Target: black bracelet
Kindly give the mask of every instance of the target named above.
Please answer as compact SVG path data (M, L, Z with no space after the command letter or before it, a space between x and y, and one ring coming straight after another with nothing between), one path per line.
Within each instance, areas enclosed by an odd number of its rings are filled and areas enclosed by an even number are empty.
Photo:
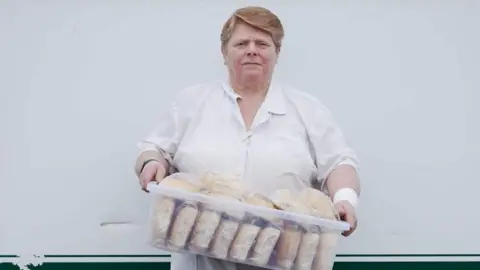
M142 172L144 168L148 163L152 161L157 161L158 163L158 160L156 159L149 159L145 161L144 161L140 170L140 174Z

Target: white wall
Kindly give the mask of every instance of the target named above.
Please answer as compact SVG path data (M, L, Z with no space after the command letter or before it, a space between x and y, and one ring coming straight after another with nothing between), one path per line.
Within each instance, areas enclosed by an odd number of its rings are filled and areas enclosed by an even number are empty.
M135 143L150 130L160 109L177 90L192 83L220 78L225 75L219 51L219 34L222 24L234 9L247 4L262 4L277 12L285 24L286 38L277 72L277 78L319 96L334 113L363 162L363 190L360 226L358 232L343 242L341 253L480 253L479 236L474 233L480 224L475 198L480 187L477 169L480 159L480 107L476 106L480 100L480 1L219 1L133 1L0 1L0 255L27 252L46 254L78 253L149 254L156 252L145 245L141 226L147 214L148 199L139 189L132 168L136 153ZM131 224L120 228L99 226L103 222L126 222Z

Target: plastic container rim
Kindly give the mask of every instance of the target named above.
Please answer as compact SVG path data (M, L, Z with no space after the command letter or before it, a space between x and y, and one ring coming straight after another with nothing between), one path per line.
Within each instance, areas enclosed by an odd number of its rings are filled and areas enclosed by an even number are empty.
M186 200L191 200L203 203L218 203L219 205L240 206L243 208L252 210L259 214L266 215L271 215L273 214L278 217L289 220L299 220L306 223L319 226L323 229L340 232L343 231L347 231L350 229L350 225L346 222L311 216L296 213L292 213L276 209L270 209L254 205L251 205L240 202L222 200L214 197L198 193L188 192L178 189L157 184L159 183L152 182L147 185L147 189L150 193L164 195Z

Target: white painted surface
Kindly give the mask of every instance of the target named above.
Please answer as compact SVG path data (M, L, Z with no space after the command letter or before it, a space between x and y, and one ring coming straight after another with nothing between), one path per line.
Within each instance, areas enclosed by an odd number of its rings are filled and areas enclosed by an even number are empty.
M286 38L276 77L318 96L332 110L363 162L362 176L364 189L361 204L361 218L359 232L342 242L341 253L480 253L479 236L474 233L480 222L475 205L479 186L477 168L480 161L480 82L480 1L272 1L183 1L175 4L171 1L4 1L0 2L0 200L2 215L0 225L0 255L33 252L39 254L97 253L124 254L150 254L157 252L145 245L141 225L147 214L148 200L138 187L133 171L136 142L150 130L160 107L168 103L172 93L189 84L225 76L219 50L219 34L223 23L233 10L245 4L260 3L277 12L285 24ZM134 224L121 228L100 228L100 222L125 221Z

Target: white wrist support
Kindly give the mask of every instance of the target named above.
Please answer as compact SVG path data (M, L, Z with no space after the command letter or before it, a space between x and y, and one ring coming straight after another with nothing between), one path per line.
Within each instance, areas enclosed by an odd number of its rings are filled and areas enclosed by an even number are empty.
M359 198L358 194L351 188L340 188L335 194L333 199L333 203L336 203L340 201L346 201L350 202L356 212L358 206Z

